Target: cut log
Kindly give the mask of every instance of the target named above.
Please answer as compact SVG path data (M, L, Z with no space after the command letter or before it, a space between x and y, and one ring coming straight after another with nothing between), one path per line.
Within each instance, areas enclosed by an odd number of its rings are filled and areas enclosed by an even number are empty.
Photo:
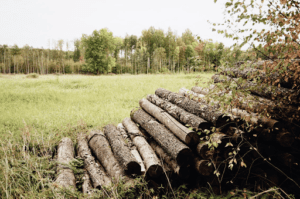
M92 191L93 188L91 182L90 177L87 171L85 170L83 178L82 191L84 195L89 195L93 193L93 189Z
M248 90L253 94L273 100L278 100L278 99L286 104L298 105L299 103L299 97L300 91L285 88L270 86L261 83L259 84L249 81L245 81L238 85L238 89ZM226 76L224 80L219 75L215 75L211 78L213 78L215 83L221 82L232 81L238 82L238 78L231 78Z
M111 185L111 179L108 177L103 168L100 164L96 163L95 159L92 155L89 147L87 141L86 137L83 133L79 133L77 136L77 152L78 156L84 159L84 167L88 172L91 178L92 183L94 188L96 189L100 189L103 187Z
M199 157L195 157L194 160L194 164L197 172L202 175L204 176L208 176L212 174L214 170L214 167L212 163L208 160L200 160L200 158Z
M213 107L202 103L198 103L178 94L172 92L162 88L160 88L155 91L156 95L184 109L189 112L198 116L212 123L214 126L219 127L225 124L230 118L231 117L226 116L222 113L218 111Z
M91 131L88 137L88 142L90 147L92 151L103 166L104 167L106 171L112 179L114 183L118 183L121 178L123 178L127 181L130 181L127 176L126 177L124 171L122 168L115 157L114 156L108 141L107 140L104 134L99 130L93 130L95 131Z
M191 127L196 130L200 129L202 130L209 129L211 126L211 124L202 118L190 113L179 107L167 101L160 98L156 95L148 95L147 98L148 100L159 107L163 109L176 119L182 123L187 125Z
M193 131L184 126L176 120L170 115L160 108L156 106L147 100L142 98L139 102L140 106L148 113L154 117L161 123L163 124L183 142L190 146L197 145L195 144L199 143L199 138L196 132Z
M148 175L153 178L155 178L159 177L162 173L162 167L158 158L153 150L134 122L129 118L125 118L122 122L122 123L127 130L130 137L137 148L142 157L143 158L146 169L146 175Z
M276 140L280 143L280 145L284 147L288 147L292 146L292 145L295 140L295 136L293 136L293 134L289 132L285 131L283 131L279 132L276 136Z
M171 155L171 157L175 159L179 165L184 165L189 164L192 160L192 153L190 149L184 144L177 139L168 129L161 124L157 122L154 118L141 109L136 109L138 110L132 110L131 112L131 116L132 120L139 124L142 128L146 130L163 148L165 150Z
M190 171L189 167L183 166L179 166L176 161L169 156L163 149L163 148L158 145L154 140L149 140L149 142L151 146L155 151L161 159L163 162L167 163L167 164L179 177L183 179L187 179L190 175Z
M145 167L142 159L139 153L136 148L136 147L132 142L131 138L128 135L123 125L121 124L123 123L119 123L117 126L117 128L121 134L126 144L130 150L132 155L136 158L137 162L140 164L141 168L141 174L144 175L145 173Z
M121 134L114 125L110 124L104 127L104 132L112 148L113 153L114 151L115 156L127 174L135 174L140 175L141 173L141 167L135 158L131 153L124 140L123 139Z
M201 158L205 160L210 160L212 157L213 159L214 151L213 149L209 149L208 144L210 142L202 142L198 144L196 150L196 151Z
M193 92L205 95L209 94L210 91L215 88L215 84L214 86L213 84L208 87L210 88L204 88L197 86L192 87L192 89L191 89Z
M257 126L261 124L265 127L272 129L281 129L283 125L278 121L273 119L268 118L264 116L261 116L257 114L247 111L236 108L228 108L228 109L224 111L227 115L238 116L237 120L241 118L253 125ZM197 101L201 98L201 102L205 103L206 99L205 100L205 95L198 94L194 92L184 88L181 88L180 90L183 95L186 96L193 95L191 96L197 97L192 99ZM219 104L219 101L215 100L213 101L211 101L215 104ZM231 118L233 119L234 122L235 120L235 118Z
M75 177L73 172L71 168L69 168L69 164L74 158L74 153L75 155L73 143L71 139L67 137L66 137L62 139L58 145L57 157L58 165L59 163L58 170L58 175L55 181L59 186L66 188L74 189L76 188Z

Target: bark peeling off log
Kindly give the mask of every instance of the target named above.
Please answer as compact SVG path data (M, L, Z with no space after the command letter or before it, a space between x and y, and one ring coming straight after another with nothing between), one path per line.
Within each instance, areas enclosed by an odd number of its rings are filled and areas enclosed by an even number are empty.
M89 147L87 141L86 137L83 133L79 133L77 137L77 147L78 145L77 151L79 156L84 159L84 166L85 168L88 172L91 178L92 183L94 188L99 189L103 187L104 186L108 186L111 184L111 180L106 174L104 170L100 164L96 162L94 157L92 155Z
M190 170L189 167L183 166L179 166L176 161L169 156L154 140L149 140L149 142L151 146L155 151L161 159L163 162L167 163L167 164L180 178L185 179L189 178L190 174Z
M154 117L160 122L163 124L173 133L181 140L185 143L190 146L195 145L199 142L199 138L196 132L190 130L184 126L176 120L170 115L160 108L156 106L147 100L142 98L139 102L140 106L147 112Z
M149 101L168 112L168 113L182 123L187 125L191 127L196 130L201 129L203 130L208 129L211 127L211 124L202 118L190 113L179 107L167 101L160 98L156 95L148 95L147 98Z
M200 160L200 158L199 157L195 157L194 160L194 164L196 169L198 173L204 176L208 176L212 174L214 170L213 164L208 160Z
M58 146L57 159L58 163L59 163L57 179L55 181L57 184L65 188L69 188L74 189L76 188L75 177L73 171L69 168L69 164L74 158L74 153L75 155L73 143L71 139L67 137L64 137L60 142Z
M123 125L121 124L123 123L119 123L117 126L117 128L121 134L125 142L130 150L132 155L136 158L137 162L140 164L141 168L141 174L144 175L145 173L145 167L141 157L137 149L136 150L136 146L133 143L131 139L128 135Z
M159 177L162 173L162 167L158 158L155 153L151 147L148 143L144 136L134 122L129 118L125 118L122 122L122 123L127 130L130 137L137 148L144 161L144 162L146 169L146 175L148 175L153 178L155 178Z
M123 170L114 156L108 141L107 140L104 134L99 130L94 130L96 131L91 131L88 138L88 142L91 149L97 158L103 166L108 174L111 176L114 183L118 183L121 177L123 177L127 180L128 180L124 175L124 170Z
M214 126L219 127L225 124L230 117L226 116L222 113L218 111L212 106L190 100L189 99L185 97L167 90L162 88L160 88L155 91L156 95L162 98L167 100L172 103L184 109L189 112L198 116L212 123Z
M171 157L175 159L179 165L189 164L192 160L192 153L190 149L184 144L177 139L168 129L161 124L156 121L156 120L141 109L138 109L131 112L131 116L132 120L139 124L144 129L168 152L171 156Z
M135 158L131 153L129 148L127 146L123 139L121 134L120 133L114 125L109 124L104 127L104 132L109 142L116 157L120 164L124 169L127 174L136 174L140 175L141 173L141 167Z

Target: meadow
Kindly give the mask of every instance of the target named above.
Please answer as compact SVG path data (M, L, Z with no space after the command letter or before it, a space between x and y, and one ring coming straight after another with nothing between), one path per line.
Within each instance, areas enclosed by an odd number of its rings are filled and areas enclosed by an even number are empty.
M126 117L130 117L130 111L137 106L140 99L154 93L156 89L161 87L176 92L182 87L191 88L198 80L200 85L211 80L212 73L191 73L193 74L153 75L134 75L94 76L72 75L51 75L33 76L29 78L25 75L0 75L0 139L0 197L5 198L25 198L29 196L34 198L55 196L50 184L54 177L55 163L49 161L53 156L55 147L62 137L68 136L75 140L77 132L103 127L107 124L118 124Z

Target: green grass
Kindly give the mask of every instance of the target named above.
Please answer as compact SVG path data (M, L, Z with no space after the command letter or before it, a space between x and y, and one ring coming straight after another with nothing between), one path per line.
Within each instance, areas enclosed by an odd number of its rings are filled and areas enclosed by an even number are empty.
M154 93L156 89L161 87L176 92L182 87L190 88L195 85L197 75L201 81L209 81L212 73L196 74L156 75L140 75L134 76L130 75L102 76L60 75L43 75L36 78L28 78L24 75L0 75L0 82L0 194L0 198L57 198L59 193L52 185L55 175L56 162L52 160L56 146L61 137L68 136L75 140L77 132L102 127L109 123L118 124L126 117L130 117L130 111L137 106L140 99ZM64 192L63 194L80 197L79 192L74 193Z

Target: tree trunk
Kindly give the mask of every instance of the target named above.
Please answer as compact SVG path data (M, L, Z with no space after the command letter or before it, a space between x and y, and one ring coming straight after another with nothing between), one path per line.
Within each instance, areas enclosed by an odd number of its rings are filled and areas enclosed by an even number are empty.
M175 159L179 165L189 164L192 159L192 153L190 149L184 144L177 139L168 129L161 124L156 121L156 120L141 109L136 109L138 110L132 110L131 113L131 118L149 133L171 156L171 157Z
M190 130L184 126L167 113L147 100L143 99L139 101L140 106L147 112L154 117L163 124L173 133L181 140L185 143L190 146L195 145L199 143L199 138L196 132Z
M193 128L195 130L202 129L200 130L209 129L211 126L212 125L205 120L195 115L190 113L179 107L167 101L160 98L156 95L148 95L147 98L149 101L168 112L171 115L176 119L182 123Z
M139 130L139 129L133 121L129 118L125 118L122 123L127 130L130 137L137 148L142 157L143 158L146 169L146 176L148 175L151 177L156 178L162 174L162 167L158 158L153 150L146 140L142 133Z
M183 166L179 166L176 161L169 156L163 149L163 148L158 145L154 140L149 140L149 143L151 147L152 147L163 162L167 163L167 164L179 177L183 179L187 179L190 175L190 172L189 167Z
M200 174L204 176L208 176L212 174L214 170L214 168L213 163L212 163L208 160L200 160L200 158L199 157L195 157L194 160L194 164L196 171Z
M65 188L69 188L74 189L76 188L75 177L73 171L69 168L69 164L74 158L74 153L75 155L73 143L71 139L67 137L64 137L60 142L58 146L57 156L57 160L59 164L58 169L58 175L56 180L55 181L57 184Z
M185 97L167 90L162 88L160 88L155 91L155 94L161 98L165 99L174 104L184 109L189 112L198 116L212 123L214 126L219 127L225 124L230 117L226 116L222 113L218 111L213 107L212 106L197 102L190 100L189 99Z
M85 168L88 172L91 178L91 180L95 189L102 189L100 188L104 186L108 186L111 184L111 180L106 174L103 168L100 164L96 163L95 159L92 155L89 147L87 141L86 136L82 133L81 133L77 135L77 155L84 159L84 166Z
M132 141L128 135L123 125L121 124L123 123L119 123L117 127L117 128L121 134L127 146L130 150L132 155L136 158L137 162L140 164L141 168L141 173L142 175L145 174L145 167L141 157L135 146L132 142Z
M118 183L121 177L125 178L125 180L129 180L128 179L125 175L124 171L121 167L117 160L114 156L108 141L102 131L91 131L88 137L88 142L91 149L97 158L103 166L104 167L106 171L112 179L114 183Z
M135 158L131 153L129 148L127 146L122 137L122 136L115 126L110 124L111 125L106 125L104 128L104 132L109 142L116 157L120 164L124 169L127 174L138 174L138 176L141 172L141 167Z
M299 101L300 91L298 90L289 89L285 88L270 86L266 84L262 84L262 83L258 84L250 81L245 81L238 85L238 89L247 90L248 90L253 94L273 100L280 100L284 103L287 104L298 105ZM227 76L223 79L219 75L215 75L211 78L213 78L215 83L231 81L233 81L237 82L239 78L231 78Z

